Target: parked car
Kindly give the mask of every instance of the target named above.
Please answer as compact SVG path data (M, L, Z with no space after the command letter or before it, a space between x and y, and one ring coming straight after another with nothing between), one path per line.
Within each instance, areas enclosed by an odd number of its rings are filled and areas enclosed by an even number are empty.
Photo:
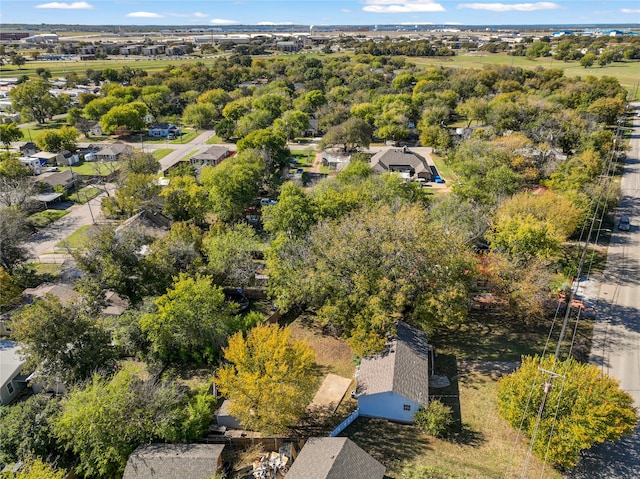
M436 183L442 184L446 182L445 181L440 175L435 175L433 181Z
M618 227L619 231L629 231L630 229L630 219L627 217L622 217L619 222Z

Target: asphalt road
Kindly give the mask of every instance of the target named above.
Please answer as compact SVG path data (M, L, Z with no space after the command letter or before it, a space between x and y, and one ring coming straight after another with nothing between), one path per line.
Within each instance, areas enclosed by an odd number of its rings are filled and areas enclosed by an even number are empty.
M631 138L631 149L628 153L621 185L622 197L616 216L616 223L622 215L631 218L631 230L626 232L614 230L609 247L606 266L598 296L595 300L596 317L590 361L595 364L605 373L619 380L622 388L633 396L636 407L640 407L640 118L636 114ZM579 465L568 477L572 479L640 479L640 426L633 434L618 442L599 445L586 452ZM640 115L640 103L635 103L636 113Z

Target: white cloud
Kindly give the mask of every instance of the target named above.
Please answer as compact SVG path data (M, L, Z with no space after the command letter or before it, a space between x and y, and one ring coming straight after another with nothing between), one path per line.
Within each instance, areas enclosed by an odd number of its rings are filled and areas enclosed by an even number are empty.
M133 18L164 18L164 16L160 14L151 12L138 11L140 12L132 12L127 14L126 17Z
M403 22L399 24L402 25L433 25L433 23L431 22Z
M204 18L208 17L208 14L206 14L199 12L196 12L192 13L169 13L168 15L173 17L188 18Z
M341 9L341 12L344 13L351 13L351 10L349 9Z
M622 11L620 12L625 13L635 14L640 13L640 9L632 9L624 8L620 10Z
M372 13L413 13L436 12L443 12L447 10L440 4L433 1L435 0L366 0L366 6L362 8L364 11Z
M456 7L459 9L468 9L492 11L497 12L520 11L527 12L541 10L551 10L561 8L558 4L550 2L538 2L536 3L506 4L502 3L476 3L460 4Z
M57 2L53 2L49 3L37 5L36 4L35 8L46 9L93 9L92 5L86 2L75 2L71 3Z
M223 25L240 24L240 22L235 20L214 18L210 20L210 23L218 25Z
M265 26L284 25L292 25L295 23L291 22L277 22L265 21L261 21L263 22L258 22L257 25Z

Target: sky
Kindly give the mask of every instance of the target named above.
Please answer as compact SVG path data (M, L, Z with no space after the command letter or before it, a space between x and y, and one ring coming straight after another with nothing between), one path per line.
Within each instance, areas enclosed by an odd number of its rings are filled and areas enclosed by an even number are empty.
M457 1L439 0L198 0L97 0L50 2L46 0L0 0L0 25L11 23L40 24L131 25L174 25L178 26L243 24L247 25L268 24L337 25L416 24L461 25L610 24L640 24L640 0L560 0L550 1L520 0L461 0Z

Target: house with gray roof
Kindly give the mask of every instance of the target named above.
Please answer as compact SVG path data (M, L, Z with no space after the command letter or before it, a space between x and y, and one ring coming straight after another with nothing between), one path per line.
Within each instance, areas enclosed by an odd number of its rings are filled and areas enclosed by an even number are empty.
M156 444L140 445L129 457L124 472L123 479L210 479L218 473L222 465L222 459L221 455L225 444Z
M396 326L397 336L388 343L383 351L375 355L363 358L356 374L357 385L356 394L360 416L376 417L404 423L413 423L415 412L429 404L429 382L433 359L433 349L428 343L427 333L399 321Z
M333 438L312 438L307 441L286 475L286 479L383 479L386 470L385 466L372 457L348 438L340 437Z
M116 161L120 160L124 156L129 154L133 151L131 147L123 143L114 143L100 150L91 155L85 155L85 161Z
M10 404L15 398L26 386L26 376L22 374L22 370L24 363L19 354L19 347L17 343L7 340L0 340L0 405L4 406Z
M432 179L432 171L426 158L410 150L406 147L401 148L390 148L382 150L371 157L370 165L375 172L380 174L394 172L400 174L408 179L423 178L428 181Z
M193 165L209 165L216 166L225 159L231 155L231 151L227 148L219 145L215 145L208 148L205 152L198 153L191 157L189 161Z

